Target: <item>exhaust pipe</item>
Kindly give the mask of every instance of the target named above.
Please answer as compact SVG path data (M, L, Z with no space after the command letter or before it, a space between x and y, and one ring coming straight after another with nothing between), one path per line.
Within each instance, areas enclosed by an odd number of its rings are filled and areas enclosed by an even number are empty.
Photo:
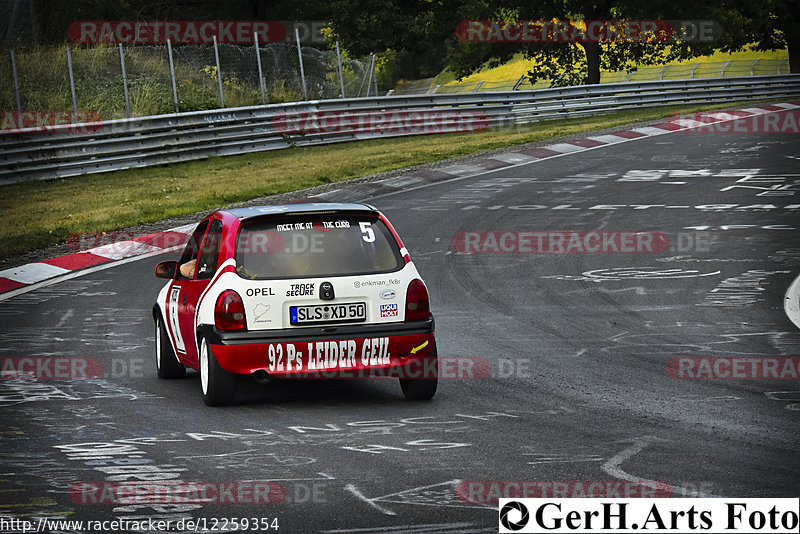
M271 380L268 374L265 370L258 370L251 374L253 379L260 384L265 384L270 382Z

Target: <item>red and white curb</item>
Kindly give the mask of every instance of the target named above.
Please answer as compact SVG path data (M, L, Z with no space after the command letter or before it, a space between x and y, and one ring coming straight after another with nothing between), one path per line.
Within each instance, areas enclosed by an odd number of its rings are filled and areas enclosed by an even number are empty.
M662 123L609 134L591 136L581 139L511 152L481 159L472 164L457 164L437 169L358 185L349 190L337 189L316 196L317 199L343 201L354 199L367 199L429 186L439 182L466 178L498 169L527 164L551 158L649 137L683 131L703 131L711 125L746 118L800 109L800 101L796 101L734 110L701 112L688 117L701 117L701 121L679 116L669 119ZM0 271L0 300L5 300L33 285L42 284L77 271L107 268L111 264L157 254L185 245L195 225L191 224L71 254ZM800 307L797 303L798 282L794 281L794 303ZM800 309L794 321L800 327Z
M165 231L136 237L75 253L0 271L0 293L4 294L77 271L101 265L115 263L125 259L163 252L184 246L196 225L190 224Z

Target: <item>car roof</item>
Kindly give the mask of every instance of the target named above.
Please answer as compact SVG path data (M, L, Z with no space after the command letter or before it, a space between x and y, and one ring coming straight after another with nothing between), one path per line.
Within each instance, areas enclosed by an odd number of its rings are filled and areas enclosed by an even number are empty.
M273 205L237 208L224 211L242 220L260 216L282 214L315 213L346 212L360 211L365 212L373 212L377 211L375 207L367 204L357 203L299 203L295 204Z

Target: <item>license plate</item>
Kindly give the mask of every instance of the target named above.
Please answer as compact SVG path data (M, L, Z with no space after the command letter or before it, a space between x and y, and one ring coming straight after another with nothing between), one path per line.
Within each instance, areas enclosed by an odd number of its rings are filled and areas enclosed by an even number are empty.
M366 320L366 304L362 302L358 303L317 305L305 306L294 306L290 307L290 324L295 325L326 324L329 323L342 323L361 322Z

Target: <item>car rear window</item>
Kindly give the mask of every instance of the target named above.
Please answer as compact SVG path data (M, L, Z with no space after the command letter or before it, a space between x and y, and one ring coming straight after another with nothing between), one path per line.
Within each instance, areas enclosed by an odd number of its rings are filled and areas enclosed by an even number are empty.
M237 271L241 277L250 279L311 277L391 272L400 269L403 263L398 245L391 232L381 220L374 216L343 214L311 214L245 221L239 231L236 255Z

